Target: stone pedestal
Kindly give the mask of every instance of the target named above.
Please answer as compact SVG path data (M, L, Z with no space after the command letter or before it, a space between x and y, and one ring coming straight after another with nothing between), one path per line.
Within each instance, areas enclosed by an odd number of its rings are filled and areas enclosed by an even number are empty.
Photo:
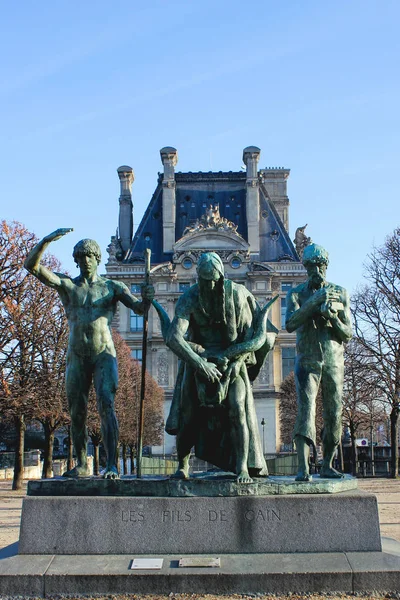
M23 503L19 550L20 554L172 554L302 553L355 552L381 551L381 547L377 502L374 496L352 490L336 494L328 493L299 494L279 492L278 483L272 489L272 494L266 495L263 485L245 486L223 478L219 480L202 480L186 482L159 480L158 484L170 486L170 494L159 497L141 495L150 482L131 480L131 496L127 498L125 481L110 482L116 491L123 490L124 495L87 496L95 491L97 483L92 480L69 482L63 480L48 482L47 489L68 488L76 494L80 486L85 495L28 496ZM41 494L46 484L37 486L31 483L28 492L33 494L35 486ZM96 489L103 490L111 484L99 482ZM230 495L222 495L222 491L229 482ZM203 492L201 496L195 495L196 487ZM286 492L290 487L290 482L286 482ZM305 485L301 484L295 490L303 489Z
M62 479L30 482L23 506L19 555L0 560L0 593L18 595L29 593L37 595L155 594L188 593L233 595L326 592L367 593L373 590L396 591L400 586L400 549L398 544L381 547L376 497L356 491L357 483L351 476L335 482L315 477L313 483L296 483L293 478L272 477L249 485L238 485L232 476L208 475L178 482L165 478L124 478L118 481L91 479L75 481ZM162 558L162 567L158 570L131 570L132 558ZM200 567L205 558L218 558L220 567ZM190 558L191 567L179 568L180 558Z

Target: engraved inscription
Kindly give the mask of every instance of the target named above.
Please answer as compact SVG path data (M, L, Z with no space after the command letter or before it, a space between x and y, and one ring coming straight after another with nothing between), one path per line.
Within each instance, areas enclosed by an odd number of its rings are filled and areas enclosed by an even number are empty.
M242 513L242 517L247 523L256 522L260 523L265 522L282 522L280 510L276 509L267 509L252 509L246 510ZM189 510L163 510L160 514L161 523L173 524L180 523L191 523L197 517ZM201 521L211 523L227 523L231 521L227 510L215 510L209 509L199 515ZM121 518L123 522L139 523L145 521L145 514L139 510L123 510L121 513Z
M193 519L190 511L186 510L187 511L173 510L163 510L162 513L162 522L176 523L179 522L189 522Z
M122 511L122 521L125 522L140 522L144 521L144 514L133 510L125 510L127 511Z
M281 521L280 511L272 509L267 509L263 510L247 510L244 515L246 521L261 521L268 522L277 521Z
M227 519L226 511L222 510L218 511L212 510L208 510L208 521L214 522L216 521L225 522L229 519Z

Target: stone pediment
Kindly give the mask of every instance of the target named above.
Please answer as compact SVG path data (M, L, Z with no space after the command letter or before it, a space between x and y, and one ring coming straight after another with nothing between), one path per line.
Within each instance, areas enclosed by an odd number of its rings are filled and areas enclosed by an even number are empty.
M220 215L218 203L215 205L210 205L206 210L205 214L192 225L186 227L181 238L174 244L174 253L179 254L193 250L212 251L224 250L232 252L237 251L244 252L249 251L249 245L246 241L237 231L237 225Z
M251 271L257 272L260 271L264 271L270 273L275 273L274 269L264 263L255 261L255 262L252 263L251 267Z
M175 274L174 269L174 265L170 262L166 262L161 264L160 264L153 267L150 272L153 274L161 275L174 276Z
M245 251L249 250L249 244L238 234L232 231L226 230L209 229L200 230L188 233L175 243L174 248L174 253L179 253L183 251L198 250L209 251L218 250Z

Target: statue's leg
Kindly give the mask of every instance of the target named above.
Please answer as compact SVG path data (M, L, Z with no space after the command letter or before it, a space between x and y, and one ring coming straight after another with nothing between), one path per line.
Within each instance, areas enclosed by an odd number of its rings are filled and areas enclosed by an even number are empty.
M178 461L178 468L172 478L179 479L189 479L189 462L191 450L194 444L194 435L191 426L188 424L182 426L176 437L176 441Z
M117 466L117 451L119 431L118 424L114 408L114 400L118 385L118 371L116 358L110 354L103 352L98 358L96 362L94 374L94 383L96 394L98 409L101 421L101 425L102 439L106 454L107 461L106 470L103 477L107 479L115 479L119 478Z
M88 395L91 383L92 375L92 369L90 364L85 364L82 359L69 351L66 373L66 393L68 402L71 421L71 433L77 461L76 467L64 473L63 476L72 478L89 476L89 472L87 464L87 442L88 438L86 424Z
M176 442L178 461L178 469L171 477L177 479L189 479L189 461L192 447L196 445L196 430L195 432L196 423L195 406L197 402L197 391L195 382L194 371L185 365L181 378L177 380L178 389L175 389L176 399L175 397L176 407L176 423L177 429Z
M311 440L315 440L316 399L319 387L321 376L321 364L317 362L298 361L295 367L295 378L298 403L298 413L296 421L294 435L299 465L296 481L311 481L312 477L310 474L309 461Z
M335 366L326 365L323 370L321 386L322 392L324 428L323 435L323 462L320 473L320 477L331 478L342 478L344 475L332 467L333 460L338 446L340 442L342 427L342 393L343 387L344 369L343 365Z
M312 477L309 470L310 444L308 440L304 437L300 435L296 435L295 438L296 448L298 460L298 473L295 479L297 481L311 481Z
M248 472L249 436L246 414L246 388L243 380L240 376L230 385L227 398L229 414L229 422L231 429L231 433L232 445L236 453L236 467L237 481L240 483L251 483L252 480Z

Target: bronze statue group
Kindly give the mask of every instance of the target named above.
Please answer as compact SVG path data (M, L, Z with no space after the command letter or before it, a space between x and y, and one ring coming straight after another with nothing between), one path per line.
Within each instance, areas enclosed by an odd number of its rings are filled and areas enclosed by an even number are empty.
M43 283L57 290L65 310L69 325L69 340L66 377L66 390L71 420L71 431L78 465L63 476L76 478L88 476L86 419L89 388L94 383L101 421L102 438L107 458L104 478L118 478L117 461L118 425L114 409L114 399L118 384L118 373L115 349L111 337L111 323L119 301L139 315L144 313L146 303L152 303L160 318L165 343L181 359L166 431L176 437L179 466L174 478L185 479L189 477L189 458L193 447L196 456L236 475L239 484L250 484L254 477L266 477L268 473L261 443L251 384L256 378L274 344L278 331L267 317L275 296L262 309L244 286L225 278L222 260L215 252L201 254L197 267L198 282L180 296L172 322L155 299L153 285L143 285L141 301L133 296L125 284L102 277L96 271L102 255L95 240L84 239L74 246L73 256L80 272L76 278L48 270L40 260L50 243L69 233L73 229L59 229L41 240L30 253L25 262L26 269ZM304 248L302 259L309 279L288 292L286 326L289 332L297 331L295 375L299 411L293 433L299 460L298 481L310 481L309 459L310 449L316 445L315 411L317 393L321 387L324 419L323 444L323 462L319 477L340 479L342 475L331 466L341 436L341 403L344 371L343 346L352 337L348 293L341 287L325 281L329 254L321 246L310 244Z

